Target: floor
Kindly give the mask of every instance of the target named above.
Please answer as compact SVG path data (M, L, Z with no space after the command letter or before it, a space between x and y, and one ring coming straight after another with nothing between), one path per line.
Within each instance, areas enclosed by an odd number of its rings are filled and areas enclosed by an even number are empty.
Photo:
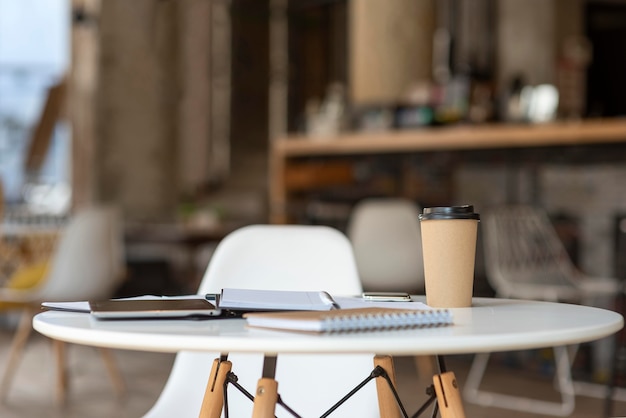
M14 382L5 402L0 405L0 417L7 418L36 417L45 416L51 418L108 418L141 417L156 400L168 375L174 356L167 354L124 351L116 351L115 355L124 373L128 389L125 399L119 399L114 392L97 351L93 348L73 345L68 348L68 359L71 373L68 403L60 407L55 400L55 379L51 346L46 338L35 333L30 340L16 374ZM551 380L546 374L508 365L498 360L490 369L485 384L491 387L508 387L512 390L529 392L529 396L554 397ZM399 357L395 363L398 376L399 392L409 414L413 414L426 397L424 389L414 390L415 387L424 388L430 383L425 379L419 377L414 357ZM465 410L467 417L493 418L498 417L514 418L539 417L539 415L493 408L485 408L466 403ZM603 417L603 400L579 396L573 418ZM446 358L448 369L454 370L462 388L471 358L467 356L452 356ZM0 361L6 359L11 335L8 329L0 330ZM626 415L626 402L615 402L614 416ZM339 409L335 416L342 417Z

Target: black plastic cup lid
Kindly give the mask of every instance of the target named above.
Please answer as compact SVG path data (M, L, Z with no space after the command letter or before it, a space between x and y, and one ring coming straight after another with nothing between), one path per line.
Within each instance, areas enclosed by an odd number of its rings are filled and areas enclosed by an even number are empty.
M423 208L423 213L419 215L419 220L428 220L459 219L463 219L480 220L480 216L478 213L474 213L474 209L472 205L464 205L462 206L434 207Z

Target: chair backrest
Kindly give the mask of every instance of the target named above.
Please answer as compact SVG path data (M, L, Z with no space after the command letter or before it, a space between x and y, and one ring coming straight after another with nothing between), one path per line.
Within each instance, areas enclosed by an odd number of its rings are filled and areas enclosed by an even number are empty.
M547 214L539 208L526 205L511 205L491 209L484 212L481 217L487 279L498 295L504 297L512 297L557 300L571 299L576 292L577 278L580 274L571 261Z
M358 271L365 291L406 291L412 293L424 293L424 276L420 225L418 216L420 211L420 207L408 199L396 198L370 198L361 201L355 205L348 222L347 234L353 245Z
M329 227L285 225L255 225L242 228L230 234L218 244L199 288L199 293L219 292L223 287L296 290L327 290L333 295L354 295L362 292L350 243L345 235ZM278 355L276 377L282 399L297 412L305 416L319 416L367 376L373 368L372 355ZM183 352L178 354L168 381L157 402L146 416L152 417L198 417L212 361L219 353L197 353ZM262 355L234 354L228 355L239 383L253 393L262 370ZM338 410L338 414L344 416L377 417L378 411L375 385L372 381ZM252 403L230 385L228 399L230 416L252 416ZM279 405L276 410L277 417L290 416Z
M36 291L37 297L42 300L53 301L64 301L98 299L110 298L119 282L123 265L123 245L122 234L117 212L114 208L104 207L97 207L79 211L70 219L69 223L62 233L52 257L49 274L43 283Z
M325 290L337 295L353 295L361 293L361 287L350 242L342 233L330 227L294 225L251 225L235 231L222 240L216 249L199 288L199 293L219 292L223 287L246 288L259 288L277 290Z

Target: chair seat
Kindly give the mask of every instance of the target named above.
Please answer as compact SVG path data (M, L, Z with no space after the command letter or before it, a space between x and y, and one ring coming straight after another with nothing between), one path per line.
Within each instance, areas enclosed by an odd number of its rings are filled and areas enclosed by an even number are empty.
M580 300L581 296L581 292L580 289L570 286L564 285L545 285L539 284L526 283L522 284L511 284L504 293L498 293L497 296L502 297L524 299L555 301L567 301L572 302Z
M614 278L584 276L579 280L579 287L583 294L595 296L614 296L623 291L623 284L618 280Z

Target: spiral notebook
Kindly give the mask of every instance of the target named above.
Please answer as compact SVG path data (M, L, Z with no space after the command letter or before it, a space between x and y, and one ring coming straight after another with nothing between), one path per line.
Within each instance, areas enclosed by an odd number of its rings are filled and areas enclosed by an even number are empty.
M382 308L357 308L353 309L342 309L327 311L272 312L256 313L247 313L243 315L249 326L282 330L314 332L340 332L378 330L441 326L451 325L453 321L451 312L444 309L433 309L425 310Z

